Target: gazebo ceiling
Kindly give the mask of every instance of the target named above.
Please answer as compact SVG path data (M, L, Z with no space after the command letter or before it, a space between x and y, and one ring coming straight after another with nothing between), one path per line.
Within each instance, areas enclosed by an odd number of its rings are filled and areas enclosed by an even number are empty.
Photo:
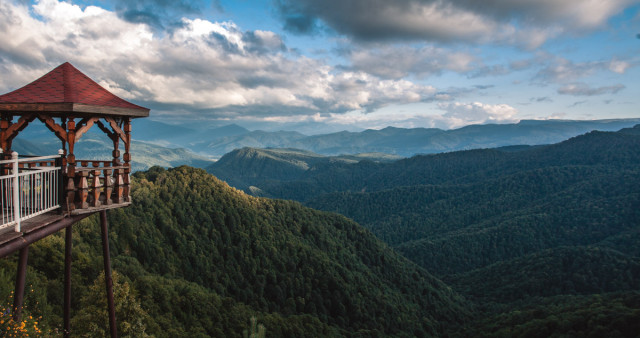
M81 72L68 62L66 62L38 79L14 91L0 96L0 113L10 113L14 115L19 115L27 113L37 113L52 116L99 116L104 115L108 116L145 117L149 116L149 109L136 105L118 97L105 89Z

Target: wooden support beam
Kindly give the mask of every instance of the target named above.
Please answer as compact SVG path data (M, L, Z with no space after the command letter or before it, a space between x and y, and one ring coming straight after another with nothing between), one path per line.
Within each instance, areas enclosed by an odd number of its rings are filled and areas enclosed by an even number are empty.
M15 323L19 323L21 320L23 304L24 297L24 293L26 278L26 272L28 256L29 247L28 245L20 249L19 255L19 259L17 272L16 281L14 292L14 302L12 311L13 315L13 319Z
M72 224L65 229L65 257L64 292L64 306L63 319L64 323L63 330L63 337L69 337L70 333L70 319L71 297L71 275L72 253Z
M39 229L25 234L20 237L18 237L7 243L2 244L0 247L0 259L16 251L26 247L35 242L43 238L59 231L93 214L94 213L87 213L85 214L75 215L64 218L61 220Z
M112 338L117 338L117 330L115 314L115 309L113 291L113 284L111 270L110 256L108 238L108 227L106 210L102 210L100 213L101 228L103 251L103 258L105 274L105 284L107 295L109 318L110 332Z
M7 114L3 113L0 119L0 147L3 151L3 153L11 153L11 143L8 139L8 129L12 123L12 115Z

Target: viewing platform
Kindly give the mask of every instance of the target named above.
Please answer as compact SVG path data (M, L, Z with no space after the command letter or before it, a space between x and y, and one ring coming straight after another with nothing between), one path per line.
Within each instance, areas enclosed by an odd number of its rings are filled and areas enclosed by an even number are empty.
M81 160L77 162L73 184L63 184L70 179L66 174L67 167L63 166L64 159L62 149L58 155L35 157L31 156L20 158L17 153L7 154L0 154L0 200L2 208L0 212L0 245L23 234L28 233L67 216L92 213L102 210L128 206L131 202L129 193L129 179L126 165L113 165L113 161Z
M65 250L63 335L67 338L70 334L72 224L95 213L100 214L104 264L111 337L117 337L109 252L107 215L106 210L130 205L131 141L131 119L149 116L149 109L139 106L115 96L67 62L57 67L45 75L21 88L0 96L0 258L19 251L12 315L14 322L21 319L29 245L65 228ZM58 154L49 156L21 156L12 150L12 143L21 132L36 120L44 124L61 142L61 148ZM76 142L94 126L100 129L113 143L112 157L104 160L79 160L75 158ZM124 152L120 151L121 144Z

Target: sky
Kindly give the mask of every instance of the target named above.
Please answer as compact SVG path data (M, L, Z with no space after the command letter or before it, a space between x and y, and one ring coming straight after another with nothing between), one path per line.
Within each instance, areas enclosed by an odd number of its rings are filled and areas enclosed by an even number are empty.
M387 126L453 129L471 124L514 123L524 119L579 119L640 118L640 0L235 0L200 1L190 0L95 0L73 1L43 0L0 0L0 94L20 88L67 61L116 95L151 109L152 120L208 126L235 124L251 129L294 130L307 134L347 130L380 129Z

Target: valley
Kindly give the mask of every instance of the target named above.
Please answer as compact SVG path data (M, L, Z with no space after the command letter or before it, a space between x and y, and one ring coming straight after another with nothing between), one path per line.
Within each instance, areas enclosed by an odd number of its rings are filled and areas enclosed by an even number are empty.
M375 152L352 155L329 155L293 148L239 148L214 162L206 161L164 169L191 159L177 150L162 150L166 159L154 152L165 147L139 142L140 168L132 177L132 198L136 201L129 207L108 212L116 290L125 290L116 297L120 332L133 336L214 336L239 337L253 318L266 327L268 336L421 336L491 336L608 335L630 337L639 332L640 300L640 189L640 125L615 131L593 131L548 145L519 145L403 157ZM98 218L89 218L74 226L73 307L77 311L72 314L73 328L103 336L108 330L99 292L101 264ZM30 254L28 279L35 291L26 297L27 313L40 316L40 326L54 330L61 321L59 311L63 246L63 236L59 233L34 244ZM17 257L0 261L0 295L8 299ZM100 141L88 134L84 140L86 154L101 151ZM151 167L151 161L166 161ZM148 159L144 146L150 145Z

